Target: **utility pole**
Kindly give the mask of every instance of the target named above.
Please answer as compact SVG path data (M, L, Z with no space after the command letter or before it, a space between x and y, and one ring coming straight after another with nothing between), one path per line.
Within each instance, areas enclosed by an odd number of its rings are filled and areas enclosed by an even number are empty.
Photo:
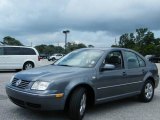
M57 43L58 47L59 45L59 40Z
M117 45L117 41L115 37L115 45Z
M71 31L68 30L64 30L63 32L65 35L65 52L66 54L67 42L67 34Z

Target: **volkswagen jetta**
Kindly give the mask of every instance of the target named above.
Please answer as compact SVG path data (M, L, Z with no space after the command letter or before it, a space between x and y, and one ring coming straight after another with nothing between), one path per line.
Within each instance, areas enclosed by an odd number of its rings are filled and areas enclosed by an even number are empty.
M132 50L120 48L107 48L103 49L93 48L85 48L83 49L75 50L53 64L46 66L20 72L15 75L6 86L6 91L11 101L19 106L26 108L40 110L67 110L71 119L76 120L81 120L85 114L86 108L89 105L97 104L105 102L119 99L132 96L138 96L141 101L146 102L150 102L154 95L154 89L158 86L159 78L158 74L158 70L155 64L148 61L143 56L136 52Z

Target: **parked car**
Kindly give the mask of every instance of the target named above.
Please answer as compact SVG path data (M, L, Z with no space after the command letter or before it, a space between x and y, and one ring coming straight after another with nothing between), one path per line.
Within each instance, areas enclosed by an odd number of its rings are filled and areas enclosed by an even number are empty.
M154 55L146 55L145 58L150 61L154 63L158 63L160 61L160 57L158 57Z
M85 114L86 108L90 105L102 103L123 98L128 97L134 96L138 96L141 101L146 102L150 102L154 95L154 89L157 88L159 82L159 78L157 66L147 60L141 55L133 50L121 48L108 48L104 49L92 48L84 48L72 52L62 58L51 65L20 72L15 75L6 86L6 92L11 101L19 106L31 109L38 110L67 110L71 119L74 120L81 120Z
M52 61L50 60L54 61L59 59L63 57L63 54L55 54L51 55L49 58L48 56L48 61Z
M39 61L40 61L39 54L35 48L22 46L0 46L0 69L21 69L25 70L33 68L37 66Z

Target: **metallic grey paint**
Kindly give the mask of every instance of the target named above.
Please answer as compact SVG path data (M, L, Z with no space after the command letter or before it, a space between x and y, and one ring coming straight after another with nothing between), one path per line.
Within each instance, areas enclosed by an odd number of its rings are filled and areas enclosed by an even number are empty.
M41 105L41 108L38 110L63 110L65 106L66 100L71 91L77 86L84 85L88 85L93 89L95 96L95 102L96 104L104 102L122 98L132 96L139 94L145 81L149 78L154 80L155 86L157 88L159 81L158 70L155 64L150 62L138 53L134 51L127 49L119 48L97 49L99 48L84 48L87 49L96 49L105 51L105 52L96 65L92 68L86 68L74 67L62 66L50 65L20 72L15 75L15 78L23 80L31 81L29 85L26 89L21 89L13 86L9 83L6 87L6 91L9 97L11 97L25 102L25 107L31 108L26 105L27 102ZM142 67L131 69L127 69L126 58L123 58L124 62L124 68L117 70L110 70L101 72L100 69L103 61L107 54L112 51L121 51L123 56L123 51L129 51L133 52L142 58L146 62L146 67ZM46 81L50 82L50 84L47 89L48 90L43 91L31 90L31 87L35 81L39 81L38 80L42 81ZM64 92L64 96L61 98L55 98L55 94Z

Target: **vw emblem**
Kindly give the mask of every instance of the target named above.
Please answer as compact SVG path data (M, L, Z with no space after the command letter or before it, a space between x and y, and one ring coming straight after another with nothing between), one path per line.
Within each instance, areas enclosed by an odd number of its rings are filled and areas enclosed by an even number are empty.
M18 80L15 85L18 86L21 84L22 80Z

